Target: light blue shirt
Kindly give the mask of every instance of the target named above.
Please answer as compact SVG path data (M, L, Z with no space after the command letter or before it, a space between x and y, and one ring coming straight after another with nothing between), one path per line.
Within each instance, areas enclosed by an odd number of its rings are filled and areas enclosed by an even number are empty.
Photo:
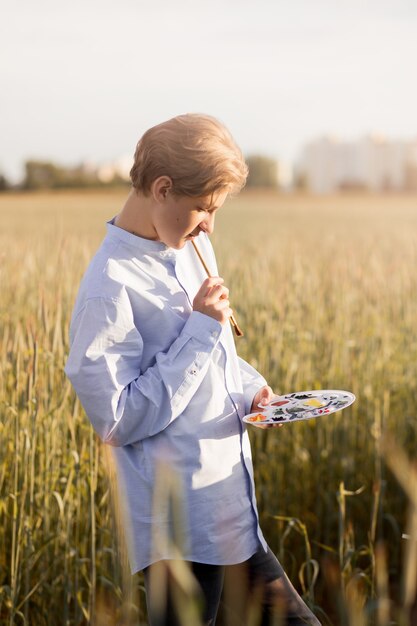
M83 278L73 313L70 330L71 348L65 370L94 428L102 440L113 447L132 572L140 570L156 560L177 557L172 539L176 532L175 507L154 498L158 469L162 464L177 481L182 512L182 557L187 560L211 564L233 564L246 560L262 545L267 548L259 526L254 487L250 443L242 416L250 411L254 395L267 382L251 366L237 356L230 324L224 326L209 316L193 311L192 302L206 275L190 243L180 250L169 249L163 243L140 238L108 222L106 237ZM196 240L213 275L218 275L214 254L208 238L203 232Z

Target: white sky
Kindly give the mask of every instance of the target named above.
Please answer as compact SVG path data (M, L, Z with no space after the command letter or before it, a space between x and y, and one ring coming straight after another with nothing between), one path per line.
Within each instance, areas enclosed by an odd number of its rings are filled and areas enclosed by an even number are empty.
M417 138L417 0L35 0L0 0L0 171L11 177L19 176L24 159L32 157L52 159L68 165L85 160L100 162L133 153L137 139L149 127L179 113L195 111L215 115L227 125L246 154L257 152L292 161L306 141L327 132L351 139L373 131L395 138Z

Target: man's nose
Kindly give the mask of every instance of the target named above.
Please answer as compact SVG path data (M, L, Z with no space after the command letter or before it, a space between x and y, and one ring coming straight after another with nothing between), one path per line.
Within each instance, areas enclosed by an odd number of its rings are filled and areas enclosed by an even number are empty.
M209 213L205 218L201 224L200 227L205 232L209 235L213 233L214 227L215 218L214 213Z

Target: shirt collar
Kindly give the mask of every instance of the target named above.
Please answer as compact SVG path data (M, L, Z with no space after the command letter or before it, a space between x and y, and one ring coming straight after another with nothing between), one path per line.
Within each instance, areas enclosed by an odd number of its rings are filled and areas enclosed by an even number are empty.
M169 247L162 242L143 238L127 231L115 225L114 223L115 217L106 223L108 236L112 239L117 239L127 244L136 250L136 253L143 254L151 254L167 260L171 260L175 261L178 252L179 251Z

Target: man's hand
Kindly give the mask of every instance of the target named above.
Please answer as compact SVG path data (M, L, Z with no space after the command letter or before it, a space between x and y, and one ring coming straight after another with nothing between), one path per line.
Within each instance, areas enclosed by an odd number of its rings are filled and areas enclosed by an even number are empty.
M266 405L270 403L276 394L274 394L273 390L268 386L264 386L257 392L252 402L251 413L255 413L260 410L262 410L259 405ZM255 426L263 429L274 428L283 426L283 423L271 424L266 424L256 423Z
M264 386L257 392L252 402L251 413L256 412L259 408L258 404L266 405L271 402L274 396L272 389L268 386Z
M193 310L207 315L215 319L224 325L233 313L228 299L229 291L223 284L223 279L219 277L210 277L205 280L195 297L193 301Z

